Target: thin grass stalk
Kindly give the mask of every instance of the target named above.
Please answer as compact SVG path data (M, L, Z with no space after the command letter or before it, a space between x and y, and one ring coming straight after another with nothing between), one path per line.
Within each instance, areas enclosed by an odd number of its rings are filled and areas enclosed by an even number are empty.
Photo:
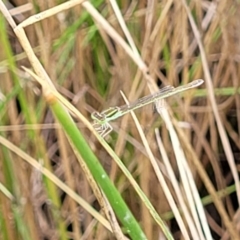
M11 76L13 80L14 84L17 88L21 87L20 80L16 74L16 66L11 49L10 44L6 35L6 34L1 34L1 40L3 43L4 49L6 53L7 58ZM30 106L22 87L18 94L18 98L20 105L21 110L25 120L27 124L34 124L37 122L35 116L34 108ZM46 156L47 156L43 141L36 130L29 129L27 132L29 139L35 142L34 146L38 146L35 150L38 156L42 159L44 159L45 165L51 170L51 166L49 160ZM48 193L48 195L55 206L60 207L60 202L59 197L57 193L57 190L53 184L47 179L45 179L46 188ZM63 220L56 215L53 210L53 215L56 222L59 228L60 238L64 240L67 239L66 228ZM30 220L33 217L30 210L27 215L29 221L32 223L34 222ZM0 18L0 27L4 29L4 20ZM22 233L26 233L28 231L22 231ZM32 238L36 238L36 236L32 236ZM20 220L15 222L20 223ZM31 233L34 234L35 230ZM23 225L19 229L21 230ZM5 33L8 31L3 31ZM20 215L16 215L17 217ZM18 213L18 211L15 212Z
M238 203L240 204L240 183L239 178L236 167L234 161L233 153L231 149L229 141L225 130L223 126L222 121L219 114L215 97L213 93L213 88L212 79L207 61L206 53L205 52L198 29L191 13L187 4L185 0L182 0L182 3L186 10L191 26L197 42L200 52L202 60L204 73L206 77L206 81L207 87L209 91L209 96L211 103L212 108L217 125L218 129L220 135L224 150L226 154L229 165L231 169L236 186L236 191L238 199ZM216 206L221 214L225 224L229 232L229 233L233 239L237 239L238 238L238 234L235 227L232 225L230 220L228 216L222 207L220 203L219 202Z
M46 177L62 190L65 192L85 209L94 217L100 222L109 230L111 231L109 223L95 210L89 205L81 197L58 178L51 172L37 161L24 152L6 139L1 136L0 137L0 143L4 146L6 147L24 160L42 174Z

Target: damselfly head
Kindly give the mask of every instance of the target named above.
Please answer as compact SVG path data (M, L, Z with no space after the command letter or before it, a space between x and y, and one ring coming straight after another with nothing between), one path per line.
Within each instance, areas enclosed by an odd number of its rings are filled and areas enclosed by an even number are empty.
M101 113L95 111L95 112L92 113L91 116L92 119L97 121L101 121L104 117Z

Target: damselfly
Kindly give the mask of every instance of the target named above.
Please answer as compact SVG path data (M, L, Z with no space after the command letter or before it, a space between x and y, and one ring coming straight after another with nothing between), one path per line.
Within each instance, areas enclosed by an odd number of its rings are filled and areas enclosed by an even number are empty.
M189 89L194 88L200 85L205 81L201 79L197 79L185 85L180 86L175 88L172 86L167 86L163 88L158 92L154 94L149 95L139 99L132 103L128 104L118 107L119 106L111 107L109 108L100 113L98 112L93 112L90 117L94 120L93 125L96 131L103 137L104 137L112 131L112 127L109 123L109 122L118 118L134 110L142 107L151 103L171 96Z

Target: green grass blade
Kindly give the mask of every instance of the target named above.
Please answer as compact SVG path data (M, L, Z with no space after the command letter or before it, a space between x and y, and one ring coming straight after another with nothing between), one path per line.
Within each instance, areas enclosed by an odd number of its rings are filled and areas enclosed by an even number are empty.
M87 165L94 178L101 188L109 201L118 218L126 229L127 233L134 239L146 239L146 237L139 225L119 193L113 184L105 171L92 151L85 140L75 124L72 120L70 116L66 112L66 111L59 102L56 101L50 105L53 112L55 116L62 126L68 137L72 142L76 149L82 157Z

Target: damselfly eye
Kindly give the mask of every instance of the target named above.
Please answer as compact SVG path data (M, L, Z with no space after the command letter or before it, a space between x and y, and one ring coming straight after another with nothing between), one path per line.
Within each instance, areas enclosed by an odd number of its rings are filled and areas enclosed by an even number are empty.
M91 114L91 118L94 119L94 120L99 118L99 113L98 112L94 112Z

